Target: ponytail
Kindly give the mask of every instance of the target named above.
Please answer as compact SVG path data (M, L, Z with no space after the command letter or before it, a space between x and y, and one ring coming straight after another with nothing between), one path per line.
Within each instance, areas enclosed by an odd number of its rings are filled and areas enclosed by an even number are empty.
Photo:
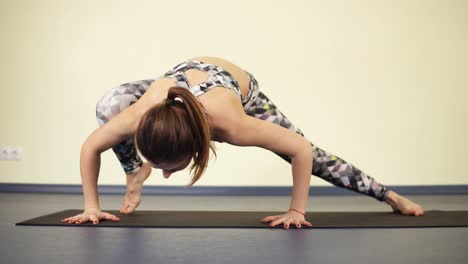
M156 105L149 109L143 116L139 123L135 137L137 147L145 158L153 163L166 162L179 162L189 157L193 158L194 163L190 168L190 173L193 173L192 179L188 186L192 186L204 173L208 163L211 149L216 157L215 145L211 140L213 132L212 127L205 113L203 106L193 94L188 89L175 86L168 89L167 97L163 102Z

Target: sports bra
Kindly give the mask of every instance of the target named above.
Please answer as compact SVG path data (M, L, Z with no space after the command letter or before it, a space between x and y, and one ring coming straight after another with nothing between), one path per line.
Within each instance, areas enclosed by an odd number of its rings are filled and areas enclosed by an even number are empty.
M179 64L164 74L164 77L170 77L175 81L176 85L185 88L189 90L197 97L216 87L224 87L233 90L239 97L242 103L243 99L239 84L229 72L218 66L212 64L206 63L196 60L188 60ZM209 74L208 79L198 85L190 86L186 78L185 72L190 69L196 69L210 73Z

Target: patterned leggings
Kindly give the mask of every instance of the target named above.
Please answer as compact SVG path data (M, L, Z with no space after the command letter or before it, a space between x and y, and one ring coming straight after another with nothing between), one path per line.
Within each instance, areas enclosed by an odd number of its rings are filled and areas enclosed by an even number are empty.
M324 150L319 148L311 143L313 150L313 165L312 174L321 178L331 183L336 186L344 188L366 195L373 197L380 201L385 201L388 188L380 183L351 164L337 156L329 153ZM113 88L104 95L98 102L96 106L96 113L98 124L102 125L108 121L114 116L124 109L138 100L145 92L153 81L160 78L156 78L127 83ZM304 137L304 134L288 120L286 116L279 111L275 105L263 92L259 90L258 83L251 73L247 72L250 78L250 86L248 94L243 104L244 109L246 114L281 126L294 131ZM143 163L137 152L132 138L129 138L112 148L120 162L126 174L132 173L138 170ZM287 162L291 163L291 159L286 155L275 153Z

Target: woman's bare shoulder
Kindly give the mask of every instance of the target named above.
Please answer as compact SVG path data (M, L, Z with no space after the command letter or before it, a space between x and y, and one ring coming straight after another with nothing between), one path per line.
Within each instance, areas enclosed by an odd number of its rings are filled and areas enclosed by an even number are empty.
M142 116L147 110L157 104L162 102L167 96L169 88L175 85L175 83L172 79L168 78L162 78L156 80L152 82L150 86L146 91L139 99L139 100L133 104L134 110L138 116Z

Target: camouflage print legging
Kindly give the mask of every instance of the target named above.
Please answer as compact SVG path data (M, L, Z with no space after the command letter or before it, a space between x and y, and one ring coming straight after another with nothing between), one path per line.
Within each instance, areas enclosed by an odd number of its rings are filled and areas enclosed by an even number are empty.
M339 157L319 148L311 143L313 147L313 165L312 174L321 178L331 183L336 186L344 188L366 195L373 197L380 201L385 201L388 188L377 181L354 166ZM150 79L127 83L113 88L104 95L98 102L96 108L96 114L99 125L103 125L121 111L138 100L145 92L152 82L162 77L154 79ZM250 78L249 92L243 103L243 106L246 114L281 126L294 131L304 137L304 135L299 128L295 127L267 96L263 92L259 90L258 83L252 74L247 72ZM123 168L125 173L129 174L136 171L140 168L142 161L137 152L132 137L113 147L113 149ZM286 155L275 153L287 162L291 163L290 157Z

